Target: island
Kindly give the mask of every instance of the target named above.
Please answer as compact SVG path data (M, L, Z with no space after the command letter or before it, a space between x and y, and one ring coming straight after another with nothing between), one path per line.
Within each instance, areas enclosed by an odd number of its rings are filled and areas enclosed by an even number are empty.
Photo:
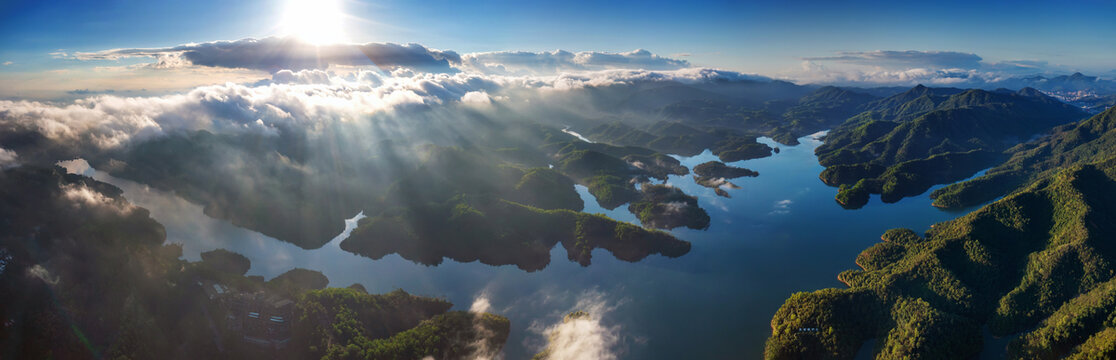
M731 166L718 161L710 161L695 166L693 170L696 175L694 181L698 184L713 189L717 195L724 197L731 197L728 192L723 189L723 187L738 189L740 187L727 180L742 177L754 177L759 176L759 173L749 169Z
M697 198L686 194L679 189L672 186L660 184L643 184L640 190L642 196L640 200L630 204L628 210L637 215L643 225L649 227L663 229L672 229L683 226L692 229L703 230L708 228L710 224L710 218L705 210L698 206Z
M478 261L491 265L514 265L526 271L540 270L550 263L550 249L560 242L566 250L570 260L587 267L591 262L593 248L604 248L621 260L638 261L654 253L673 258L689 253L691 244L666 233L612 220L602 215L590 214L561 209L545 210L493 197L460 195L441 203L433 203L389 210L381 214L362 219L350 236L341 243L342 249L375 259L394 253L412 261L429 265L438 265L446 258L463 262Z

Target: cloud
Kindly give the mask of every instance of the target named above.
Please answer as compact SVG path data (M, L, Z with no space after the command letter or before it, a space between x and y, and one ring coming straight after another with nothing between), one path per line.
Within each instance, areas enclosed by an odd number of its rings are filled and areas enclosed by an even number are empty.
M273 74L270 83L277 84L329 84L332 82L331 73L321 70L314 69L310 70L303 70L297 71L285 70L281 70Z
M343 74L314 69L276 71L268 80L247 84L230 83L197 87L182 93L158 96L124 96L128 91L88 96L66 102L50 102L19 100L0 100L0 123L11 136L37 135L48 139L53 147L46 151L8 147L24 155L35 154L34 158L22 159L24 163L64 158L127 148L132 144L178 132L205 130L215 133L275 136L291 131L312 135L339 124L362 127L364 131L375 131L384 121L394 127L404 126L415 132L432 132L424 127L407 125L424 116L436 116L441 119L459 119L466 115L459 106L504 120L543 119L557 111L592 116L615 109L597 107L581 89L648 82L675 82L693 84L714 81L741 81L763 78L723 70L687 68L667 71L631 70L610 70L553 76L511 76L470 73L440 74L396 71L391 74L361 69Z
M939 69L922 67L905 69L831 67L814 61L803 61L800 71L790 76L800 82L808 83L859 86L873 86L888 85L911 86L918 84L944 86L981 87L1010 79L1013 75L1001 72L972 69L948 68Z
M124 146L131 140L148 138L179 130L203 130L233 132L273 133L276 127L289 126L311 127L316 123L357 120L379 112L390 112L410 106L431 106L459 100L469 92L499 90L501 79L491 80L478 75L422 74L407 78L381 78L364 73L356 75L355 82L318 72L277 72L272 81L285 83L250 85L232 84L198 87L186 93L155 97L125 97L102 95L78 99L69 105L44 102L0 100L0 122L36 132L56 141L87 143L96 148L106 149Z
M660 56L643 49L628 52L614 53L593 51L573 52L562 50L546 52L505 51L469 53L461 57L463 68L484 73L503 74L556 74L564 72L589 71L616 69L671 70L691 67L690 62Z
M793 203L793 201L789 199L786 199L775 202L773 209L769 214L776 215L785 215L790 213L790 207Z
M474 300L470 307L469 312L476 314L480 314L485 313L490 311L492 307L487 293L480 293Z
M39 279L44 282L50 285L56 285L60 279L57 277L52 275L48 269L39 264L35 264L35 265L27 269L26 272L27 276Z
M2 63L2 65L7 66L9 66L13 64L13 62L11 61L6 61Z
M273 73L283 70L299 71L311 69L324 70L332 66L376 66L388 71L407 69L419 72L453 73L461 70L489 74L510 75L554 75L565 72L582 72L615 69L650 70L674 70L692 67L688 61L664 57L643 49L617 53L593 51L573 52L562 50L547 52L501 51L495 52L480 52L461 55L453 51L431 49L418 44L377 43L316 45L305 42L294 37L269 37L260 39L247 39L189 44L163 48L128 48L89 52L68 53L62 50L50 53L55 57L82 60L113 60L142 57L156 60L141 67L152 69L170 69L191 66L261 70Z
M73 202L75 207L81 207L93 209L104 209L113 211L120 214L125 215L134 210L135 206L128 202L119 200L106 196L100 192L89 188L83 185L68 184L63 186L62 191L62 198Z
M19 165L18 160L18 154L14 151L2 148L0 148L0 169L5 169Z
M129 48L68 54L63 52L50 53L57 57L65 57L81 60L115 60L140 57L155 58L155 62L147 65L152 68L174 68L191 65L210 67L251 69L273 72L285 70L325 69L332 65L363 66L378 66L385 69L412 68L427 72L456 72L450 65L461 63L461 57L455 52L430 49L418 44L404 44L382 43L316 45L305 42L294 37L269 37L260 39L244 39L232 41L219 41L181 45L167 48Z
M1044 88L1044 83L1038 75L1045 77L1075 72L1075 69L1041 60L1025 59L985 61L978 54L950 51L888 51L879 50L864 52L842 52L832 56L804 57L801 69L780 74L784 78L794 79L796 82L850 86L911 86L917 84L944 86L982 88L986 89L1035 87L1045 91L1062 91L1059 87Z
M102 94L110 94L116 92L110 89L106 90L99 90L79 89L75 89L66 92L67 94L72 95L85 96L89 95Z
M467 104L482 105L489 105L492 103L492 99L486 92L482 91L471 91L466 93L462 96L460 101Z
M561 321L541 329L537 323L532 325L532 331L540 332L548 338L548 344L543 351L545 355L542 359L553 360L610 360L619 358L617 348L620 338L620 325L610 326L604 324L601 319L615 309L614 305L610 304L603 293L595 291L584 292L578 299L577 304Z
M1032 74L1048 72L1052 66L1048 61L1034 60L1007 60L994 63L985 63L982 67L987 70L992 71L998 71L1016 74Z
M484 291L476 297L469 310L473 317L473 327L475 332L480 335L475 342L468 345L473 351L468 358L475 360L491 360L499 357L500 351L489 346L489 342L484 340L494 338L495 334L489 329L484 326L484 322L481 320L485 313L491 312L492 308L487 291Z
M818 62L835 62L849 64L873 66L892 69L899 68L905 69L912 68L944 68L975 69L981 67L982 58L976 54L950 51L918 51L914 50L900 51L891 51L878 50L865 52L841 52L834 56L810 57L804 58L804 60Z
M687 211L690 207L688 203L678 201L680 202L667 202L662 204L664 208L664 214L671 215L676 215L681 214L685 211Z

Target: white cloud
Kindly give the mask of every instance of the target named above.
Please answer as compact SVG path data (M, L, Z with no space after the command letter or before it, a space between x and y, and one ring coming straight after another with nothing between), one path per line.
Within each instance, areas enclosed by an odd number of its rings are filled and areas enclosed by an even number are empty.
M803 61L800 71L786 75L802 83L830 84L860 86L873 86L888 85L911 86L919 84L942 86L966 86L975 87L994 86L1015 79L1009 74L1000 72L975 69L949 68L922 68L896 69L848 67L831 67L812 61Z
M674 215L680 214L691 206L684 202L667 202L662 204L665 208L664 210L665 214Z
M1061 74L1066 74L1076 71L1069 67L1040 60L1012 60L986 61L976 54L950 51L891 51L877 50L862 52L841 52L833 56L805 57L800 69L783 72L779 76L802 83L826 84L852 86L912 86L917 84L988 89L1034 87L1047 91L1062 91L1065 86L1048 84L1046 80ZM1107 83L1098 83L1089 88L1097 88L1098 92L1107 93L1116 87Z
M7 66L11 65L14 63L11 61L6 61L2 63L2 65Z
M581 295L578 299L577 305L560 321L549 326L542 328L536 324L532 324L532 330L544 334L548 339L548 346L543 350L547 353L546 360L610 360L619 358L617 347L620 337L621 329L619 325L610 326L602 323L602 319L616 308L606 300L604 292L590 291Z
M470 307L469 312L476 314L486 313L490 311L492 307L487 293L480 293L474 300Z
M483 91L471 91L466 93L462 96L460 101L463 103L481 105L489 105L493 102L491 98L487 93Z
M584 93L573 91L587 87L654 82L675 82L691 84L713 81L763 80L761 77L714 69L687 68L667 71L632 70L609 70L552 76L511 76L470 73L419 73L399 69L390 75L364 69L351 69L346 73L313 69L297 71L283 70L275 72L270 79L249 84L230 83L197 87L182 93L160 96L133 97L121 92L94 95L63 103L20 100L0 100L0 123L12 130L36 132L64 146L74 154L100 150L121 149L133 143L175 132L205 130L216 133L278 135L287 127L311 133L335 123L357 124L366 128L377 127L372 123L387 119L397 124L413 121L404 113L432 110L444 119L459 116L454 107L467 106L476 111L503 111L491 116L506 117L525 114L527 118L559 109L593 116L616 109L595 109ZM501 103L499 108L489 105Z
M896 51L875 50L877 51L851 52L841 52L833 56L809 57L803 59L808 61L821 62L836 62L849 64L866 65L878 67L903 69L928 67L933 68L951 68L972 69L979 68L983 59L976 54L951 51L920 51L914 50Z
M107 209L122 214L128 214L136 207L127 201L118 201L90 188L83 185L72 184L62 186L62 198L71 201L77 207L96 209Z
M547 52L501 51L495 52L480 52L461 55L453 51L433 49L417 44L369 43L314 45L292 37L269 37L260 39L247 39L186 44L172 47L156 48L127 48L88 52L69 53L61 50L51 53L52 57L91 61L117 60L127 58L151 58L155 61L140 66L149 69L172 69L191 66L250 69L275 73L282 70L296 71L311 69L324 70L333 66L376 66L387 71L399 71L405 69L416 72L451 73L463 71L503 75L554 75L565 72L584 72L615 69L650 70L674 70L692 67L688 61L664 57L643 49L617 53L593 51L573 52L562 50ZM394 73L393 76L414 76L406 73Z
M332 74L326 71L314 69L295 71L287 70L281 70L273 74L270 83L279 84L330 84L332 81Z
M50 285L56 285L59 280L57 277L51 275L48 269L39 264L37 264L27 269L26 274L31 277L39 279Z
M769 214L776 215L785 215L791 213L790 207L793 203L793 201L789 199L786 199L775 202L773 209Z
M20 165L18 164L18 154L14 151L2 148L0 148L0 169L4 169Z
M410 78L381 78L363 72L352 81L318 71L277 72L271 83L254 86L233 84L199 87L183 94L154 97L125 97L102 95L79 99L68 105L44 102L0 100L0 122L34 130L54 140L86 142L101 149L115 148L125 145L134 138L143 139L177 130L199 130L270 133L278 126L295 124L310 125L315 123L361 119L378 112L389 112L403 107L433 105L459 100L470 91L498 90L500 79L491 80L477 75L420 74Z
M455 72L450 66L461 62L460 56L455 52L430 49L418 44L377 43L316 45L291 37L268 37L260 39L247 39L187 44L163 48L132 48L116 49L93 52L77 52L71 54L59 51L50 54L56 57L71 58L79 60L117 60L125 58L145 57L156 59L149 66L153 68L173 68L191 65L210 67L241 68L275 72L281 70L325 69L331 65L378 66L385 69L404 67L419 69L428 72Z
M683 60L678 60L660 56L643 49L628 52L614 53L593 51L575 52L556 50L552 52L532 52L516 51L482 52L466 54L461 57L463 68L484 73L525 75L530 74L556 74L564 72L616 69L672 70L690 67L690 62Z

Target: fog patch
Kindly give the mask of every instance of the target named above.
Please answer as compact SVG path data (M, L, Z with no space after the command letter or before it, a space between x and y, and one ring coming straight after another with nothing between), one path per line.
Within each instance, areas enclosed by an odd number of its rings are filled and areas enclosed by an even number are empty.
M503 355L500 350L491 348L486 340L496 335L493 331L484 326L482 318L487 313L492 312L492 307L488 290L485 290L476 296L468 311L473 317L473 328L477 335L476 340L468 346L474 350L468 358L476 360L485 360L502 359Z
M487 292L483 292L477 296L470 307L469 312L476 314L479 314L489 312L491 309L491 303Z
M81 207L98 209L107 209L122 214L128 214L136 207L126 202L120 202L88 187L84 185L69 184L62 187L62 198L66 199L73 202L76 209Z
M689 205L683 202L668 202L662 204L664 209L664 214L671 215L678 215L689 208Z
M790 207L793 203L793 201L789 199L786 199L775 202L773 209L769 214L776 215L785 215L790 213Z
M607 301L604 293L596 291L589 291L579 296L577 303L560 322L548 325L543 325L537 322L530 326L529 330L544 335L548 340L548 344L540 354L540 358L551 360L605 360L616 359L620 356L617 346L619 342L621 327L617 325L609 326L602 323L602 319L617 307Z
M27 269L27 276L39 279L50 285L56 285L59 281L58 277L51 275L49 270L39 264L37 264Z
M14 151L2 148L0 148L0 169L5 169L17 166L19 165L18 160L18 154Z

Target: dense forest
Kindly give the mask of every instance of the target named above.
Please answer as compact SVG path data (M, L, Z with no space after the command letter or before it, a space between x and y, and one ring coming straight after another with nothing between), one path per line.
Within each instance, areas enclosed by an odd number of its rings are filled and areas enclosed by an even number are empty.
M1054 127L1086 118L1085 112L1029 88L1013 92L1005 90L990 91L980 90L938 89L919 86L902 93L867 104L865 111L852 117L828 133L823 144L816 149L819 161L826 169L820 176L825 184L841 187L837 199L844 207L857 208L867 202L868 194L881 194L881 201L891 203L905 197L921 194L934 185L962 180L1007 158L1004 151Z
M855 261L862 269L844 271L838 278L849 287L796 294L787 300L772 320L773 333L767 344L766 357L775 359L808 358L851 358L868 339L876 339L876 358L970 358L981 352L981 328L996 336L1018 336L1009 344L1008 358L1102 358L1112 349L1116 311L1111 282L1115 272L1116 248L1109 241L1114 235L1116 220L1116 151L1096 141L1112 134L1110 124L1116 110L1111 109L1079 123L1061 127L1054 134L1012 149L1017 154L998 168L1028 169L1028 178L998 187L1005 197L957 219L934 225L924 236L907 229L893 229L883 235L882 241L861 253ZM803 332L802 328L821 328L821 332Z

